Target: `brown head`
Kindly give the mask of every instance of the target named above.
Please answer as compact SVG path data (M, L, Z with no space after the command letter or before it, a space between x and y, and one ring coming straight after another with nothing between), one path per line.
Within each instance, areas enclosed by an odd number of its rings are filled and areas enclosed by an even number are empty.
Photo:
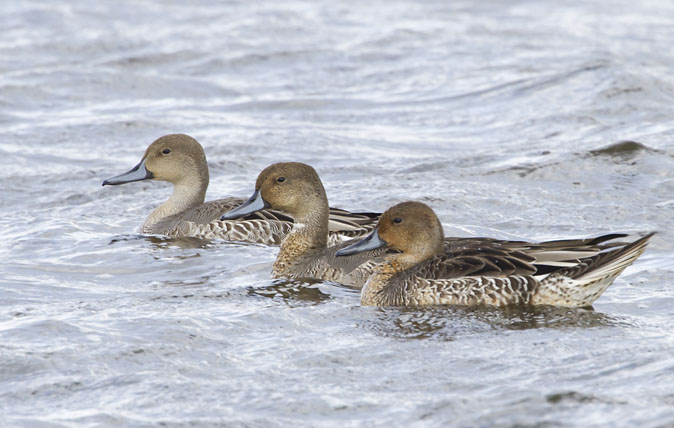
M258 176L255 187L255 191L249 200L239 207L222 216L222 220L234 219L265 208L269 208L283 212L293 217L297 223L309 217L319 215L326 217L325 223L327 228L327 218L329 211L326 193L322 183L314 168L306 164L294 162L272 164L264 169Z
M208 167L202 146L193 138L184 134L170 134L161 137L153 142L146 150L139 164L129 171L125 173L104 181L102 185L115 185L148 179L167 181L176 184L186 182L204 187L204 193L209 181Z
M441 224L432 209L425 204L418 202L403 202L392 207L382 214L376 229L367 237L359 242L343 249L338 252L338 256L354 254L363 251L371 250L385 246L397 252L393 257L407 267L414 265L431 258L443 250L444 232Z

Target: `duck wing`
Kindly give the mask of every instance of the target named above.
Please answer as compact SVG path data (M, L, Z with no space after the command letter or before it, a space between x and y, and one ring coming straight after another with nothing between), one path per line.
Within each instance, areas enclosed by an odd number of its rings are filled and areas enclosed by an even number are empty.
M331 244L351 239L365 236L373 230L376 226L381 213L367 212L352 212L338 208L331 207L329 215L329 231L331 235L336 235L335 239L331 240Z
M445 247L443 252L432 259L420 265L418 274L425 278L441 279L468 276L544 275L561 269L576 266L583 260L597 255L613 248L625 246L625 242L614 242L627 234L607 234L595 238L555 240L536 243L517 241L498 240L487 238L445 238Z

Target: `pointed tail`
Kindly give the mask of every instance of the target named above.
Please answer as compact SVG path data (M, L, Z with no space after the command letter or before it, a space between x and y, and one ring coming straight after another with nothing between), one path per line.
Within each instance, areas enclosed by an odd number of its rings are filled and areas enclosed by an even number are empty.
M580 260L576 266L561 269L541 280L538 289L532 298L532 304L551 304L561 306L577 307L590 306L611 284L623 271L628 266L634 262L644 251L650 239L655 233L651 233L629 244Z

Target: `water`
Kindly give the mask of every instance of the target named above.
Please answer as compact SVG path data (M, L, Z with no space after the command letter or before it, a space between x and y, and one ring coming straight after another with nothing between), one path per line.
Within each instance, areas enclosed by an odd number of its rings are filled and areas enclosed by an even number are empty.
M674 57L674 5L664 2L413 2L170 2L150 1L5 2L0 10L0 230L0 422L4 426L457 426L674 426L674 220ZM417 310L362 308L357 293L331 283L301 284L270 281L269 270L277 249L260 246L140 237L134 233L146 215L171 192L166 183L144 182L102 189L101 180L133 167L153 139L173 131L191 134L205 146L212 177L208 198L251 194L256 173L272 162L290 160L311 163L323 178L332 206L379 211L407 199L424 200L437 211L449 235L537 239L590 236L613 231L660 231L644 255L613 284L590 311L544 309L536 311L446 308Z

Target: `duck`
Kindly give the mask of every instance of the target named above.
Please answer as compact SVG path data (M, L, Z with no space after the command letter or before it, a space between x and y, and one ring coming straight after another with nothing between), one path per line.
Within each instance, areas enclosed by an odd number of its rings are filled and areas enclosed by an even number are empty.
M223 215L220 219L229 221L250 215L261 210L270 209L292 217L294 221L292 228L281 243L278 255L272 267L272 274L274 278L323 280L337 282L350 287L360 288L370 275L370 268L380 261L384 251L365 251L350 257L336 257L336 252L350 241L330 245L328 240L329 222L329 207L327 195L317 172L309 165L297 162L284 162L270 165L258 175L253 194L246 202L235 209Z
M409 201L395 205L384 212L380 218L377 226L368 236L353 244L344 246L336 253L336 257L352 257L360 253L388 249L383 260L371 269L371 274L361 290L361 304L365 306L394 307L414 307L435 305L490 306L528 305L532 306L589 307L613 282L620 274L642 254L654 233L650 233L632 242L614 242L619 238L625 238L627 234L608 234L594 238L575 240L561 240L536 243L497 240L488 238L445 238L442 226L434 211L425 203Z
M101 185L118 185L145 180L158 180L173 183L173 192L169 199L160 205L151 212L140 227L140 232L146 234L164 235L171 237L193 237L205 239L219 239L257 243L271 245L279 245L287 233L292 230L293 218L279 212L265 209L255 212L236 221L219 221L220 216L245 202L245 198L231 197L205 202L205 197L209 182L209 171L203 146L193 137L183 134L169 134L159 138L148 146L140 162L127 172L107 179ZM329 212L329 241L335 243L365 235L374 228L379 214L369 212L355 213L332 207Z

